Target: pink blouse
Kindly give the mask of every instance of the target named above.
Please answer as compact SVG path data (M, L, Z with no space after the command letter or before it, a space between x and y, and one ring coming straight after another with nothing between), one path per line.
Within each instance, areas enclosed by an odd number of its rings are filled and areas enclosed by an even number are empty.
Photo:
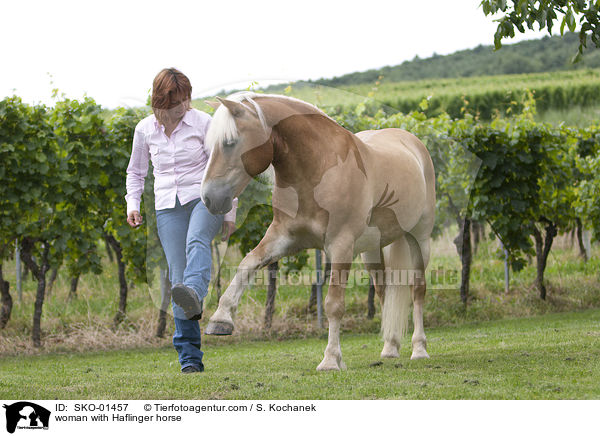
M144 181L148 171L148 162L150 157L153 165L155 201L155 209L160 210L175 207L177 196L182 205L201 197L201 183L210 153L204 142L206 133L210 125L211 117L207 113L194 109L188 110L169 138L165 135L164 126L159 124L154 115L150 115L139 122L135 129L131 158L127 169L126 188L127 214L135 210L139 211L141 198L144 187ZM225 221L235 222L237 198L233 202L233 209L225 215Z

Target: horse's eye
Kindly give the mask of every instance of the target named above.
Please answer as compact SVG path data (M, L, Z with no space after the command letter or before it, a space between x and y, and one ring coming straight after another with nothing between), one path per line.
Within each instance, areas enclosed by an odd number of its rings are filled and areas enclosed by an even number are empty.
M232 147L236 145L238 141L236 140L238 139L228 139L224 141L223 144L224 147Z

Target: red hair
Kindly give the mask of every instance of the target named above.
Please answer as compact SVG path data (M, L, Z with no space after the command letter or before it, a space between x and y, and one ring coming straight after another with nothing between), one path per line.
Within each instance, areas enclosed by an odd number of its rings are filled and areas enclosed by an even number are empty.
M191 108L190 104L192 87L188 77L178 70L174 68L165 68L158 73L154 79L153 84L153 88L151 100L152 109L159 121L162 119L160 112L173 108L179 105L183 102L187 102L186 110Z

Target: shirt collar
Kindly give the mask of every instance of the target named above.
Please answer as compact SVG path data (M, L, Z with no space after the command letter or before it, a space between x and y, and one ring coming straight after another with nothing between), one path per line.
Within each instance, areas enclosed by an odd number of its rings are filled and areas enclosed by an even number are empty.
M191 108L188 110L187 110L183 118L182 117L182 122L188 125L188 126L192 126L192 119L193 115L192 113L193 109Z
M155 114L154 116L153 114L154 120L154 126L156 131L160 131L164 129L164 126L161 125L156 118Z

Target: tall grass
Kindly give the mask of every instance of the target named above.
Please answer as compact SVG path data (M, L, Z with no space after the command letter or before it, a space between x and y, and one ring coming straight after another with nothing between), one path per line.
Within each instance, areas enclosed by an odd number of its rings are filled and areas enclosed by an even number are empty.
M19 302L14 288L15 278L14 263L4 264L5 278L11 282L11 292L15 301L12 317L5 329L0 332L0 355L76 350L121 349L148 345L168 346L173 327L170 316L165 338L155 338L158 316L158 302L156 298L156 283L153 287L136 285L129 292L127 317L117 329L113 329L112 320L117 309L118 289L116 266L104 259L104 273L98 276L86 275L81 278L77 298L69 300L69 279L61 269L53 291L46 299L42 321L44 347L39 351L30 345L31 323L36 284L29 278L24 283L23 300ZM443 289L428 289L424 317L426 327L453 325L474 321L526 316L555 312L571 311L600 306L600 249L594 245L591 259L584 264L567 236L558 238L550 255L546 276L550 293L546 301L540 300L533 285L535 277L534 259L525 269L512 275L510 292L505 295L503 263L498 254L498 242L487 240L481 243L475 256L472 268L471 294L467 308L461 303L457 284ZM218 341L238 341L251 339L320 336L327 332L318 326L316 312L308 310L310 286L282 285L278 288L273 325L269 332L262 330L267 285L257 284L246 291L237 312L234 335L227 339L219 338ZM343 329L348 332L378 332L380 324L380 308L377 299L375 319L367 319L367 305L368 285L355 283L351 280L346 293L346 314L343 321ZM434 242L429 270L454 270L459 279L460 262L453 244L454 230L449 230ZM217 305L217 296L213 288L207 299L205 313L201 324L204 328ZM226 256L226 263L234 268L242 257L231 247ZM357 261L353 267L362 271L362 265Z

